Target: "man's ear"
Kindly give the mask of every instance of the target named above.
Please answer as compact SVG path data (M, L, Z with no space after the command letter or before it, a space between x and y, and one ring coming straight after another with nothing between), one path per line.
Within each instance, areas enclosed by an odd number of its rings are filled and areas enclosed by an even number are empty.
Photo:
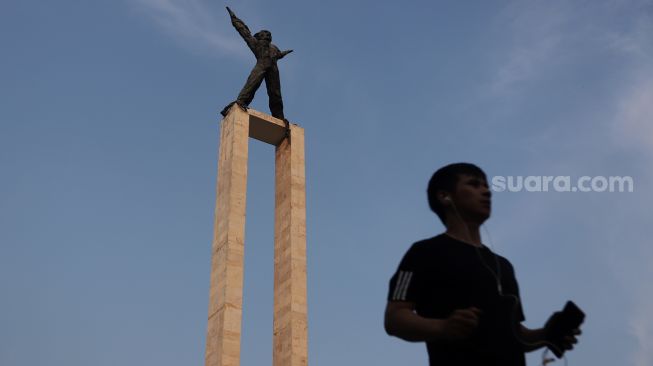
M452 201L451 197L449 193L445 191L439 191L437 194L437 198L441 205L448 207L450 204L451 206Z

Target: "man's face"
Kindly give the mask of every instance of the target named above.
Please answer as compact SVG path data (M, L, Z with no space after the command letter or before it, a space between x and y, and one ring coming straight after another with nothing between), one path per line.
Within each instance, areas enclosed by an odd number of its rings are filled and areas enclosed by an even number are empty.
M458 212L464 219L478 221L480 224L490 217L491 211L491 194L486 180L481 177L469 175L459 175L455 190L452 195L452 199Z

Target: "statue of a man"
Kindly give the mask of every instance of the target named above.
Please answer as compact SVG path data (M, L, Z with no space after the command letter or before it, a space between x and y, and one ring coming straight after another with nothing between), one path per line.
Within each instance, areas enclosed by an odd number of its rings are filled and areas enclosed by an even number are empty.
M279 73L277 65L277 61L293 51L292 50L280 51L275 45L271 43L272 38L270 32L266 30L262 30L252 36L248 27L227 6L227 10L230 15L232 24L240 34L256 57L257 61L235 102L230 103L222 110L221 114L225 116L231 106L235 103L244 109L246 109L253 99L256 92L263 80L265 79L267 91L269 98L269 106L272 116L285 120L281 92Z

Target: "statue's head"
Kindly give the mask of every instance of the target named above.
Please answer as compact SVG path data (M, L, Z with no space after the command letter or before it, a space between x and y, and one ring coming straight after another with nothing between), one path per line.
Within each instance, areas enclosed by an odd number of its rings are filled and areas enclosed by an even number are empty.
M262 30L253 35L255 38L260 41L264 41L271 42L272 39L271 32L267 30Z

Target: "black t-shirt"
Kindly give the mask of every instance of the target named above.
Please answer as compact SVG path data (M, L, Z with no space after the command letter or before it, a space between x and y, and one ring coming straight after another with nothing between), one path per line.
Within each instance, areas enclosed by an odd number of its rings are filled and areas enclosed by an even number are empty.
M519 299L519 291L513 268L509 261L502 256L496 255L485 246L478 248L443 234L415 243L404 256L396 272L390 281L388 301L404 301L416 303L416 314L428 318L447 318L455 309L463 309L474 306L482 310L477 330L469 340L454 342L426 342L431 366L525 366L523 347L517 342L514 333L524 317ZM502 296L496 278L500 279Z

